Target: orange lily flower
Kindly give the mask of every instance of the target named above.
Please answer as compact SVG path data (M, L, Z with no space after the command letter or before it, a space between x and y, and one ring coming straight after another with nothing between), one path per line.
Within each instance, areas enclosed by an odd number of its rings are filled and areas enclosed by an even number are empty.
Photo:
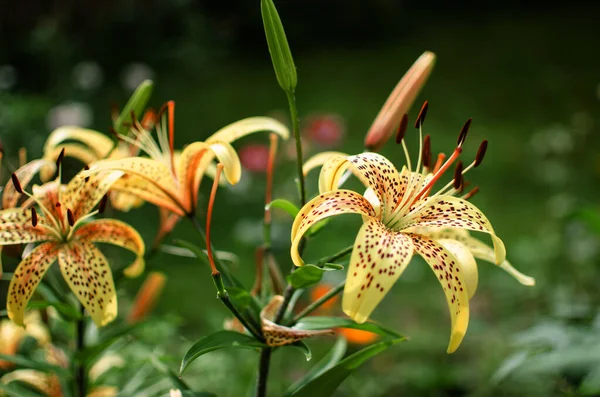
M64 187L57 180L34 189L34 195L24 192L16 173L12 177L12 184L17 193L25 193L40 208L40 214L34 208L11 208L0 211L0 245L41 242L19 264L9 286L7 308L9 318L19 325L23 324L24 312L27 304L48 268L58 259L60 269L66 282L98 326L106 325L117 316L117 298L111 271L107 260L94 243L109 243L123 247L136 254L136 260L124 270L127 276L138 276L144 268L144 243L137 231L121 221L110 219L90 220L99 210L92 211L114 182L122 176L122 172L114 171L83 178L80 173Z
M132 127L132 136L119 136L122 140L138 147L151 158L134 157L118 160L103 160L91 164L87 175L102 171L118 170L135 177L113 186L115 190L131 193L146 201L161 207L161 225L157 242L172 229L180 217L194 215L198 199L198 189L204 175L214 175L215 168L213 161L216 156L224 166L225 179L231 184L237 183L241 176L241 166L237 153L229 143L251 133L262 131L272 131L286 139L290 136L286 126L274 119L265 117L254 117L241 120L224 127L203 142L195 142L185 147L181 153L174 152L174 101L167 102L165 114L156 125L158 143L151 137L151 132L138 122Z

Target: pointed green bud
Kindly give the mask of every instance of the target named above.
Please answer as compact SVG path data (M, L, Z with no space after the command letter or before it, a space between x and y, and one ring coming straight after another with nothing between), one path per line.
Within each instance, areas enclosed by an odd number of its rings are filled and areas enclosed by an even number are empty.
M278 83L285 92L293 92L297 84L297 74L293 59L281 20L274 4L272 0L261 0L261 12L268 46Z
M144 80L135 90L117 118L113 120L113 127L118 134L127 135L129 128L127 125L131 120L131 116L133 113L136 117L140 117L145 109L153 90L153 82L150 80Z

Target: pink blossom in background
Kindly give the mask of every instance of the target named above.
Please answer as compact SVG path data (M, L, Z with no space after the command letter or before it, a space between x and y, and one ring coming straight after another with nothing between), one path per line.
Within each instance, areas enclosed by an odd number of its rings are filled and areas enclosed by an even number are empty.
M252 172L266 172L267 168L268 161L269 149L268 145L264 144L247 144L241 148L238 152L241 163L244 168Z
M344 120L337 114L329 113L331 114L316 114L306 118L303 124L302 132L305 137L319 146L323 148L332 148L340 145L346 132L346 128Z

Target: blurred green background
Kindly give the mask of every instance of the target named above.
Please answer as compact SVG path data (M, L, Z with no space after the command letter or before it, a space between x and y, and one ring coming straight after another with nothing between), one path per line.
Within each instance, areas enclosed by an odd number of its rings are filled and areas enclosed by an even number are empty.
M482 190L472 201L484 211L507 246L509 260L521 271L536 278L537 286L526 288L492 265L481 263L479 288L472 302L471 326L461 347L453 356L445 353L451 325L442 292L423 261L416 259L372 317L411 338L368 363L345 382L338 396L509 396L600 395L599 234L598 191L598 104L600 93L598 8L575 3L533 2L525 7L516 2L376 1L283 1L277 3L298 68L298 104L309 155L327 147L351 153L361 152L365 132L398 79L425 49L439 56L434 72L417 101L430 100L425 132L432 135L433 152L450 152L462 125L469 116L474 120L463 157L473 157L482 138L491 143L483 166L471 172L468 179ZM73 123L108 132L111 102L123 105L135 86L147 77L156 81L151 105L157 107L170 98L176 101L176 146L203 139L224 125L244 117L269 114L286 120L286 101L275 80L264 38L258 1L200 2L182 0L87 3L30 1L1 6L0 19L0 140L14 165L17 149L27 147L30 158L39 156L46 136L58 125ZM147 267L165 272L170 280L155 314L180 324L179 337L165 342L174 369L191 341L222 327L227 313L216 299L207 268L194 260L161 253ZM253 281L255 248L260 245L264 174L247 170L240 185L219 191L213 228L215 246L239 255L236 271L249 287ZM223 396L245 395L250 389L258 356L250 351L214 351L195 362L186 378L193 384ZM306 251L307 262L351 244L361 221L356 217L337 217ZM277 397L310 366L298 352L281 350L274 355L271 394ZM283 144L276 176L275 196L295 200L294 164ZM274 227L274 248L284 273L292 266L288 256L290 219L278 213ZM158 222L156 209L147 205L119 217L137 226L149 245ZM339 122L334 143L324 143L309 121L327 114ZM391 142L381 151L401 168L404 160L401 149ZM235 147L243 150L267 143L266 134L237 141ZM192 227L181 221L173 238L194 238ZM133 295L141 279L122 283L122 296ZM318 357L332 341L325 339L309 342ZM110 252L118 268L129 260L117 250ZM316 175L309 175L309 192L316 193ZM406 138L416 154L417 135ZM327 282L336 283L343 275L331 274ZM206 194L199 205L201 213L206 207Z

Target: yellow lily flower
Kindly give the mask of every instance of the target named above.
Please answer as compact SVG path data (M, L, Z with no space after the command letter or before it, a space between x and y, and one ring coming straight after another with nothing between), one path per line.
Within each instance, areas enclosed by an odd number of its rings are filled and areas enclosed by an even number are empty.
M304 264L298 252L298 246L303 235L310 227L320 220L330 216L346 213L362 214L364 222L355 240L343 297L343 311L360 324L365 321L406 268L414 252L418 253L431 267L443 288L450 309L452 329L448 352L454 352L460 344L466 332L469 318L469 288L476 284L471 269L475 265L462 258L457 258L451 249L425 234L419 234L417 228L425 227L437 230L447 228L473 230L488 233L492 237L494 262L499 265L505 261L506 251L503 243L496 235L491 224L482 212L470 202L454 196L462 188L462 175L481 162L484 151L478 154L477 158L468 168L457 167L454 180L436 193L430 194L433 186L458 158L461 153L466 131L462 131L457 147L446 163L440 165L435 172L429 173L429 153L421 149L415 172L411 171L410 159L401 132L398 141L402 141L407 158L407 166L399 173L389 160L377 153L365 153L352 156L335 156L326 161L321 171L319 183L321 194L307 203L300 211L294 221L291 234L292 243L291 258L298 267ZM364 196L353 191L338 188L340 179L346 170L352 172L368 189ZM422 163L425 172L419 172ZM428 148L428 136L424 145Z
M114 160L126 158L137 155L139 151L138 147L129 143L121 141L115 146L113 140L100 132L75 126L62 126L52 132L46 140L43 151L43 158L50 164L54 164L54 160L64 149L66 156L78 159L86 165L106 158ZM109 196L112 206L119 211L128 211L143 204L143 200L136 196L128 193L111 189ZM155 114L150 110L145 113L140 124L150 129L154 122ZM56 170L49 165L43 167L40 174L42 181L48 181L53 175ZM128 175L124 175L121 179L127 179Z
M35 208L11 208L0 211L0 245L41 242L19 264L9 285L7 308L9 318L19 325L23 324L24 311L37 286L50 266L58 259L60 269L66 282L98 326L106 325L117 316L117 299L111 271L106 258L93 243L109 243L123 247L136 254L136 260L124 271L127 276L138 276L144 268L144 243L137 231L121 221L110 219L89 220L99 211L92 211L114 182L122 176L122 172L116 171L84 177L79 174L64 187L57 180L34 189L34 195L24 192L16 173L12 176L12 184L17 192L26 194L42 211L38 214Z
M233 185L241 178L241 165L238 157L230 142L252 133L262 131L273 131L285 139L289 138L289 131L286 126L274 119L266 117L254 117L241 120L224 127L203 142L195 142L185 147L180 154L174 151L174 101L167 102L165 114L156 125L158 143L151 137L151 132L138 123L133 126L132 136L119 136L122 140L138 147L151 158L132 157L120 160L103 160L91 164L88 174L109 170L122 171L134 177L114 186L115 190L131 193L146 201L161 207L161 227L159 231L159 237L163 236L173 228L179 217L194 215L197 204L199 186L204 175L214 174L213 160L216 156L223 165L226 180Z

